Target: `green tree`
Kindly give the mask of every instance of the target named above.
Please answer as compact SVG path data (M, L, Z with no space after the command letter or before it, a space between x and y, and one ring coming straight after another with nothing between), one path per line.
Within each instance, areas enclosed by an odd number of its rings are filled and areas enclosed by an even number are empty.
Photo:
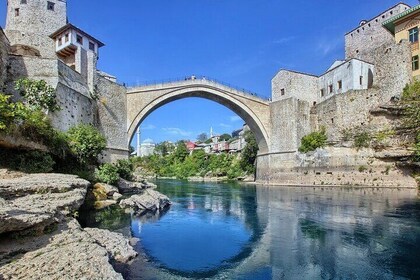
M117 166L114 165L109 163L104 163L106 164L101 165L97 171L96 172L96 179L100 182L102 182L108 184L114 185L118 182L119 178L118 170Z
M222 134L219 138L220 141L227 141L231 139L232 138L230 134L224 133L226 134Z
M316 150L318 148L324 147L326 144L328 137L327 139L326 131L325 127L323 127L318 131L316 131L309 134L305 136L301 139L301 146L299 147L299 151L303 153L307 153L307 152Z
M404 113L403 117L404 125L407 129L412 129L417 132L420 128L420 81L416 81L411 84L406 86L403 91L401 99L401 104L403 105Z
M98 155L105 149L106 145L106 141L104 137L97 129L90 125L82 124L70 128L67 134L69 141L69 146L72 152L78 159L82 164L96 164Z
M258 151L258 145L256 141L254 134L250 131L249 130L244 133L244 137L246 142L246 146L244 148L241 153L240 167L246 172L250 174L256 173L255 172L255 162Z
M50 86L43 80L34 80L26 78L21 78L15 82L15 88L25 100L25 103L33 110L46 110L46 112L51 111L55 111L60 109L57 102L55 89Z
M205 142L208 138L208 135L206 133L202 133L197 136L197 140L201 142Z
M183 142L182 140L177 142L176 148L173 155L174 155L174 158L175 162L179 162L177 163L183 162L188 155L189 153L186 146L184 140Z

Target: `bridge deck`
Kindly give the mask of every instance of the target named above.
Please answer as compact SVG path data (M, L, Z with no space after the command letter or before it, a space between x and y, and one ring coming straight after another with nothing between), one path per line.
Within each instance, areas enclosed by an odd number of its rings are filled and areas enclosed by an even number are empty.
M263 98L252 92L244 89L240 89L236 87L220 82L216 80L205 77L195 77L194 76L183 79L153 83L137 86L129 87L127 93L129 94L143 92L153 91L172 88L176 88L196 86L201 86L214 87L228 92L232 94L243 96L247 98L253 99L257 101L266 103L270 101L269 99Z

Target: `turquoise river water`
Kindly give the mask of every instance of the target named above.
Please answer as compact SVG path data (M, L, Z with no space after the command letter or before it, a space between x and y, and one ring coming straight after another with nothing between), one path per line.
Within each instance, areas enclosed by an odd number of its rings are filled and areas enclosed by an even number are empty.
M180 181L157 181L159 191L168 196L173 203L168 211L158 216L131 217L116 208L110 208L103 211L89 213L81 217L82 225L106 228L137 237L141 240L135 247L140 256L131 264L117 267L126 279L329 279L420 279L420 201L415 190L371 188L367 189L353 188L271 187L233 184L191 183Z

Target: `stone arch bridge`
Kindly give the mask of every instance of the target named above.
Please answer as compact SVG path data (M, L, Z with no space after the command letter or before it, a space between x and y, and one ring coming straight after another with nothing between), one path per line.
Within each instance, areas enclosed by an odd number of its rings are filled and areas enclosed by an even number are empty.
M268 153L270 140L271 131L270 112L269 101L248 93L244 91L235 89L212 80L204 78L191 78L179 81L129 88L127 92L127 130L130 142L134 135L137 127L152 112L162 106L173 101L190 97L199 97L214 101L225 106L233 111L245 121L256 136L260 154Z

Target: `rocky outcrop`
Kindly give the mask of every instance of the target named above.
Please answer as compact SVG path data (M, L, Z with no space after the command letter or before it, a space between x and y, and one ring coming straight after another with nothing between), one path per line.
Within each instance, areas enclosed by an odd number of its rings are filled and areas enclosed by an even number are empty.
M112 259L122 263L127 263L138 255L136 251L132 248L128 241L122 234L113 232L106 230L95 228L85 228L84 230L111 254Z
M148 212L156 213L161 211L165 209L170 206L170 202L168 197L156 191L149 189L145 189L142 194L134 195L129 198L121 200L119 204L122 208L130 209L137 215L142 215Z
M33 233L42 233L47 226L57 222L65 216L77 210L83 204L88 187L90 183L73 175L57 174L30 174L11 179L6 179L0 180L0 233L29 230Z
M128 243L123 239L122 235L102 230L91 229L83 230L75 220L71 219L53 234L47 235L36 239L15 241L11 240L2 240L0 243L0 250L3 254L1 258L0 267L0 279L124 279L121 275L115 271L110 263L110 260L125 262L136 256L136 253ZM4 252L9 252L5 257Z
M135 182L128 181L121 178L118 183L118 189L121 194L138 194L143 192L143 190L151 188L156 188L156 185L148 182L147 181Z

